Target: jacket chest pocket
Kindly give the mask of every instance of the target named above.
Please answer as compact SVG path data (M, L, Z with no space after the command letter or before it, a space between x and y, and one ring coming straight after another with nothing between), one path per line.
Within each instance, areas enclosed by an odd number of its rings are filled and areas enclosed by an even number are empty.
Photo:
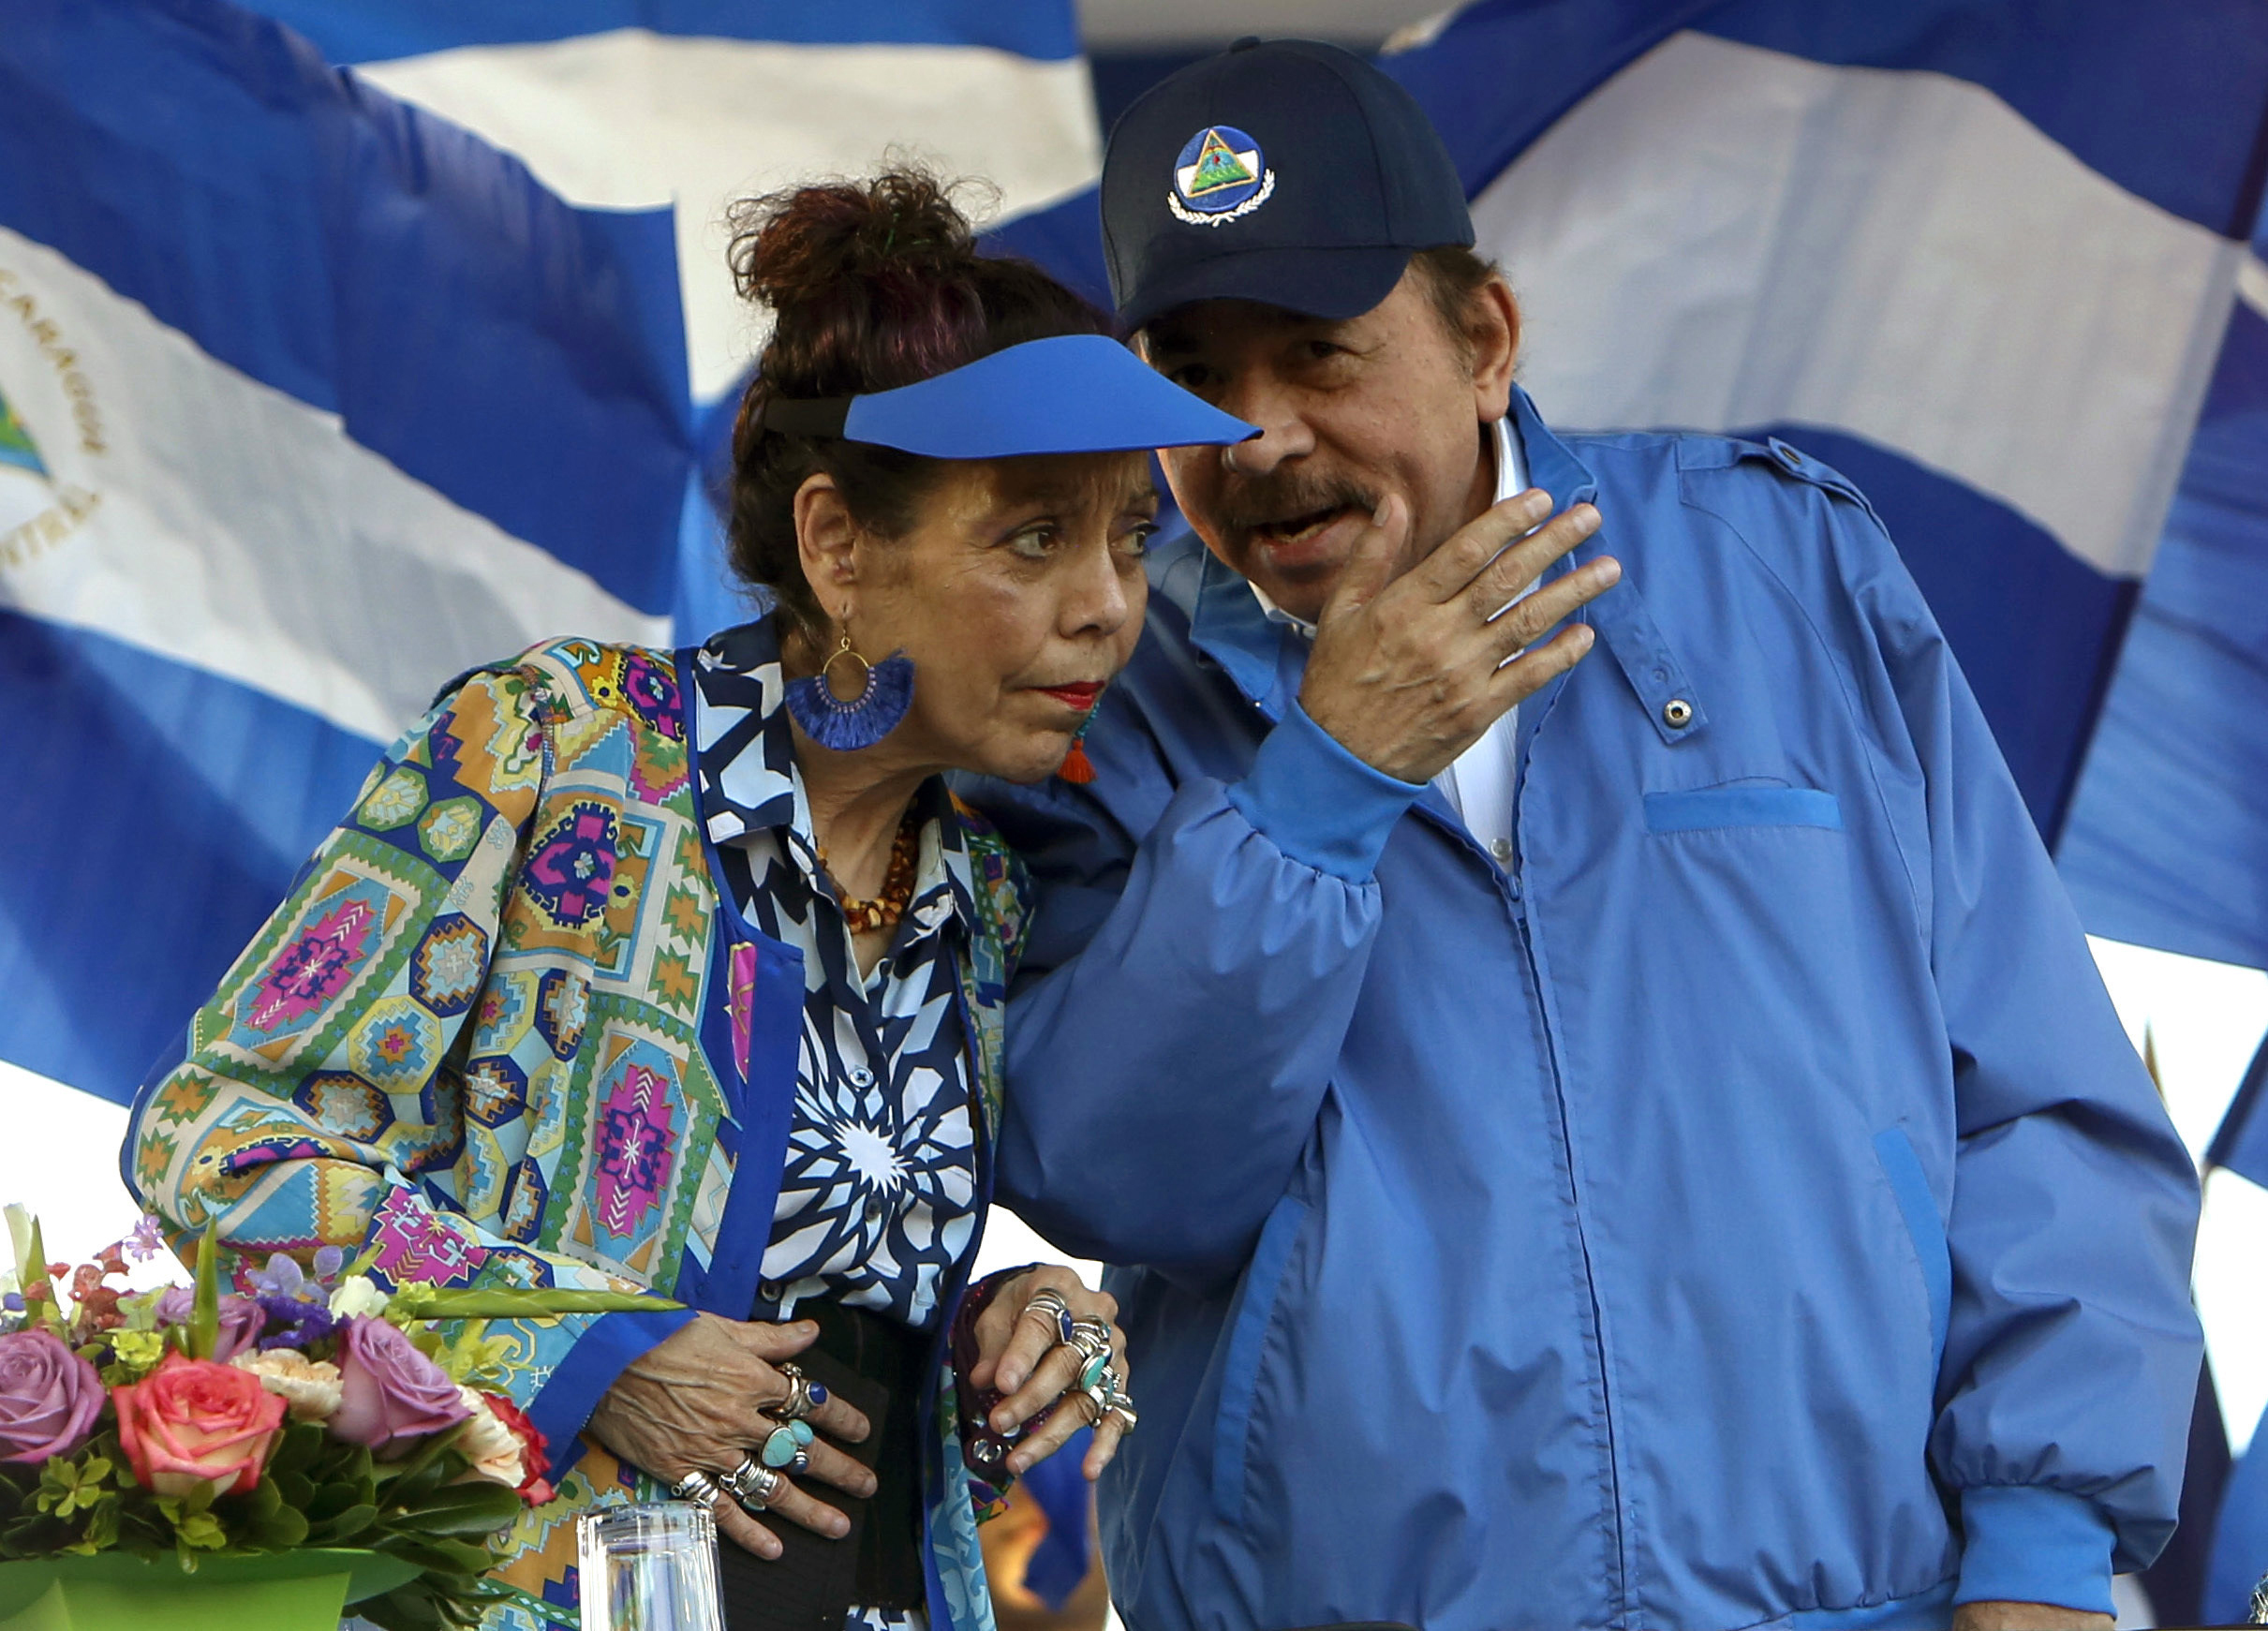
M1642 797L1647 831L1660 835L1745 827L1793 827L1840 831L1844 827L1840 805L1835 793L1814 788L1743 783L1683 791L1647 793Z

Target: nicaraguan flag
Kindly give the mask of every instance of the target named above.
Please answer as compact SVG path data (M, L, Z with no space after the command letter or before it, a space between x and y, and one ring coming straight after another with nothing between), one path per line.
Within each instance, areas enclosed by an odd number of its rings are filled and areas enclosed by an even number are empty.
M2110 937L2226 962L2268 969L2268 272L2259 257L2268 246L2268 219L2238 273L2238 296L2159 549L2131 622L2058 852L2059 867L2091 931Z
M893 148L995 181L1005 211L1038 209L1091 185L1100 150L1068 0L1001 8L941 0L841 7L667 0L469 7L426 0L276 0L260 14L214 0L11 0L0 37L0 760L9 770L0 799L0 1058L123 1101L271 907L386 742L463 669L561 632L663 643L746 614L721 583L699 460L723 398L763 335L731 294L720 216L731 197L814 174L866 171Z
M2242 0L2142 8L2107 0L2015 6L1960 0L1752 0L1677 5L1485 0L1386 65L1431 112L1467 178L1482 248L1505 263L1525 315L1524 381L1553 422L1570 428L1683 428L1785 437L1851 475L1876 506L1949 637L2042 832L2056 836L2137 588L2150 566L2244 272L2261 179L2254 161L2268 107L2268 13Z

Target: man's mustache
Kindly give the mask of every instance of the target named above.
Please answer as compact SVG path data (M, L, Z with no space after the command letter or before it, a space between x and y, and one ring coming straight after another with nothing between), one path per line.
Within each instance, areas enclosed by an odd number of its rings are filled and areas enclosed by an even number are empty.
M1374 512L1380 499L1356 482L1345 479L1303 475L1252 479L1237 478L1223 491L1218 513L1222 523L1234 529L1252 530L1347 507L1356 508L1365 513Z

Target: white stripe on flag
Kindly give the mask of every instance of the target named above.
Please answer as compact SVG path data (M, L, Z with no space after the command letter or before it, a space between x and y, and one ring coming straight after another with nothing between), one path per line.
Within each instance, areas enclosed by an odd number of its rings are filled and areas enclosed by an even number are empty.
M2264 319L2268 319L2268 268L2256 254L2246 254L2242 259L2237 270L2236 286L2239 299L2253 311Z
M44 466L52 503L0 539L0 604L105 633L244 683L377 741L392 738L455 673L562 632L644 642L667 640L668 619L641 614L558 559L454 504L346 436L340 419L230 368L51 248L0 227L0 393L26 425Z
M1866 437L2002 499L2103 571L2136 576L2147 567L2224 326L2241 248L2124 190L2071 156L1982 87L1933 73L1837 67L1710 37L1682 33L1641 58L1578 106L1481 194L1475 211L1481 246L1502 258L1528 319L1524 380L1553 422L1574 427L1737 427L1807 423Z
M632 28L536 43L469 47L355 68L375 85L452 120L521 157L545 185L574 204L635 209L674 203L693 395L708 401L734 383L760 344L763 329L734 292L724 260L723 210L736 197L815 177L868 173L894 149L931 161L948 176L980 176L999 188L1001 213L1010 217L1049 205L1093 184L1101 170L1098 123L1084 61L1037 61L990 48L897 44L807 45L660 35Z

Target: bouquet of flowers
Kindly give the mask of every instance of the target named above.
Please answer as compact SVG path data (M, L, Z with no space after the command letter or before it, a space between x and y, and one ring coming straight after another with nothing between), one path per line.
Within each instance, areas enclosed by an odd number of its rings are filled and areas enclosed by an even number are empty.
M0 1299L0 1569L16 1561L117 1553L172 1559L193 1575L202 1560L323 1549L378 1553L395 1562L393 1588L355 1605L355 1612L390 1631L467 1625L507 1590L482 1578L500 1560L498 1544L524 1506L551 1500L544 1437L494 1383L499 1344L484 1337L484 1321L675 1306L644 1295L558 1289L382 1288L334 1248L316 1253L313 1275L281 1253L247 1277L253 1295L222 1294L212 1231L199 1240L194 1284L136 1294L112 1283L162 1245L153 1219L87 1265L47 1264L37 1222L11 1206L7 1218L18 1248L14 1285Z

